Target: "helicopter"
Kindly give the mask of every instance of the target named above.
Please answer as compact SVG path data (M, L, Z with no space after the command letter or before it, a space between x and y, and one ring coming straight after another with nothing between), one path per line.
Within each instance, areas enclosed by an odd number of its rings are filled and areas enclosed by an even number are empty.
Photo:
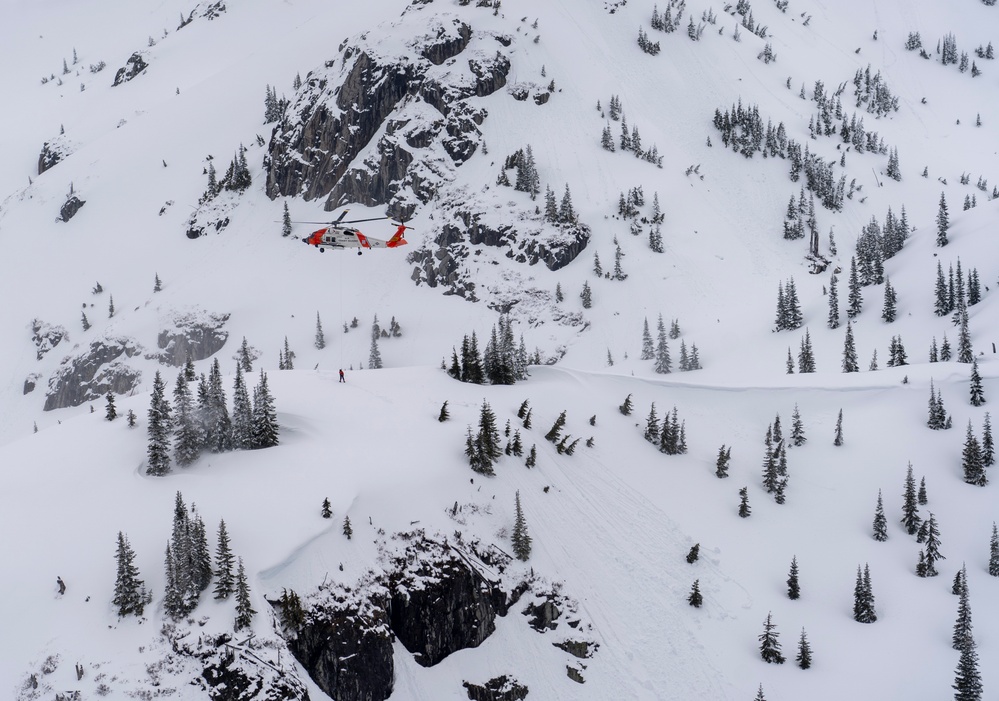
M390 217L382 217L354 220L343 220L349 210L344 210L337 219L325 227L313 232L309 236L302 238L303 242L318 248L320 252L324 252L326 247L337 249L358 248L357 254L362 255L363 249L382 248L395 248L409 243L403 238L404 233L408 227L403 223L399 224L395 234L388 240L379 239L365 235L357 229L346 225L351 224L386 219ZM297 222L301 223L325 223L323 222Z

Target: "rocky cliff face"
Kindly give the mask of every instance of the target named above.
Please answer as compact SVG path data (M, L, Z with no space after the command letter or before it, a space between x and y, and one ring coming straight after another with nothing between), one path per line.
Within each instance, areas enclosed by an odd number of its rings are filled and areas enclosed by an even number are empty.
M227 341L229 333L224 327L229 318L229 314L218 314L197 310L189 312L177 313L173 315L167 328L160 331L157 341L160 352L155 356L161 363L175 367L183 366L189 357L194 362L210 357L220 350Z
M91 343L88 350L79 355L66 358L54 376L50 379L44 407L45 411L60 408L77 406L88 401L102 399L109 390L117 394L126 394L139 385L140 373L126 364L125 360L141 352L141 348L130 338L106 338Z
M421 13L419 6L411 6L397 29L412 37L404 54L394 54L362 38L357 44L342 46L339 60L328 61L324 68L310 73L290 106L273 131L264 164L267 175L267 191L270 197L296 195L308 199L327 197L326 210L354 201L368 206L388 205L390 213L401 218L410 215L418 204L426 202L478 148L482 140L479 128L488 113L466 102L469 98L488 96L504 86L512 63L502 51L510 40L474 30L464 19L444 13Z
M353 589L328 587L320 590L314 598L304 623L289 644L291 652L323 691L339 701L382 701L391 695L394 682L393 643L394 639L389 623L387 590L376 578Z
M402 547L386 558L386 572L372 574L355 588L325 586L309 598L305 623L296 630L288 647L322 690L339 701L382 701L392 694L394 677L393 642L397 637L420 664L431 667L455 651L477 646L495 630L495 615L505 615L521 590L508 593L495 581L489 580L475 563L487 560L502 570L510 559L492 547L476 550L474 544L458 548L419 532L396 535L395 542Z

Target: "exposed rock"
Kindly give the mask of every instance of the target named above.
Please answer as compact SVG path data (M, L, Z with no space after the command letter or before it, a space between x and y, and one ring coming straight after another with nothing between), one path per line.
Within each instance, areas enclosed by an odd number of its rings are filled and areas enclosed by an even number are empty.
M282 674L275 674L262 663L257 661L262 659L249 650L238 646L223 648L222 653L209 658L209 662L202 672L202 678L207 689L208 697L213 701L309 701L310 697L306 688L296 677ZM248 665L245 662L256 663Z
M527 607L522 611L523 615L531 617L529 623L534 630L541 632L556 629L558 625L556 621L560 617L561 613L553 601L549 600L545 600L540 603L529 603Z
M38 175L42 174L70 155L75 149L75 145L70 142L62 133L59 136L44 143L39 156L38 163Z
M123 362L122 357L129 358L141 352L141 348L133 340L125 338L109 338L93 342L86 353L64 359L58 371L49 380L44 410L48 410L75 406L104 397L109 390L117 394L127 394L138 386L141 374Z
M581 666L577 667L568 665L566 667L566 671L568 678L580 684L585 683L585 679L582 675L582 670L586 668Z
M491 679L482 685L474 684L464 680L463 685L466 689L470 701L519 701L527 696L529 691L528 687L521 684L515 679L506 675Z
M75 195L70 195L66 201L62 206L60 211L59 221L67 222L82 208L86 201L81 200Z
M477 647L494 631L496 614L505 615L508 608L507 597L497 583L489 580L465 558L449 546L427 539L420 533L395 562L402 567L390 578L392 630L418 663L424 666L433 666L457 650Z
M349 201L369 206L388 205L391 216L409 217L418 204L430 201L441 182L451 181L453 169L465 162L481 144L480 128L487 111L464 102L470 97L489 95L505 85L511 62L505 55L484 47L489 34L477 34L467 23L454 16L423 14L413 5L398 30L412 37L405 55L385 55L383 47L367 41L341 49L341 60L327 62L326 69L311 73L273 132L264 164L267 175L267 192L270 197L297 195L308 200L327 196L327 211ZM448 66L448 71L434 71L435 66Z
M68 339L68 335L66 329L61 326L49 324L38 319L32 320L32 340L35 344L37 349L36 354L36 359L41 360L47 352L58 345L63 339Z
M127 61L125 66L121 68L117 71L113 82L113 86L117 86L134 78L142 73L148 66L140 52L134 52Z
M389 623L387 590L377 581L362 583L358 590L325 588L307 614L306 621L288 645L295 657L324 692L338 701L383 701L391 695L394 683L393 638Z
M157 342L161 352L155 356L161 363L177 367L184 365L189 357L194 361L202 360L213 355L223 347L228 338L228 331L223 328L229 318L230 314L216 314L199 310L194 312L178 313L172 318L172 328L161 330Z
M567 265L585 249L591 234L589 227L583 224L557 227L541 222L533 213L514 210L509 202L502 218L497 218L494 208L482 203L473 211L469 207L469 194L456 191L442 201L437 219L440 223L438 236L408 256L408 261L417 265L412 275L414 281L423 282L432 287L444 286L452 293L474 300L476 286L468 268L473 248L484 246L498 249L499 253L518 262L533 265L542 261L548 269L555 271Z
M583 659L592 657L594 653L599 646L598 643L590 641L580 641L567 639L567 640L552 642L553 645L578 658Z
M38 380L42 377L39 373L32 373L25 379L23 387L23 394L27 394L33 391L36 388Z

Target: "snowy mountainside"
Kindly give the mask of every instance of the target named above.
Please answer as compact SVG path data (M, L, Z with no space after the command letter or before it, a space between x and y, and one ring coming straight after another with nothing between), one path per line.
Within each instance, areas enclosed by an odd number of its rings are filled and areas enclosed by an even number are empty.
M980 274L983 299L968 309L971 338L989 400L994 400L997 261L992 236L999 168L994 142L996 63L974 52L996 40L996 8L975 0L945 5L924 1L754 3L750 31L748 6L690 0L671 34L653 28L651 17L678 3L619 2L383 2L362 6L316 0L77 5L1 1L0 74L18 106L0 118L0 441L0 561L4 562L0 686L25 701L78 691L80 696L226 698L202 679L208 668L259 679L273 698L324 698L323 681L292 655L269 604L291 589L315 607L347 590L376 598L405 574L394 563L416 531L469 555L462 542L510 551L518 492L535 546L529 560L471 566L508 597L485 639L423 667L397 620L383 628L392 699L471 698L468 688L508 675L537 698L750 699L761 684L768 699L948 695L958 657L949 640L957 606L950 579L966 563L980 660L996 657L996 579L987 573L995 485L970 486L962 480L961 449L968 421L979 434L989 407L968 404L968 364L927 361L931 342L957 344L959 326L934 312L936 263ZM219 359L230 394L242 339L256 355L251 383L265 370L277 405L282 441L271 449L210 454L161 478L145 474L150 391L157 370L172 388L182 347L195 348L198 374ZM177 492L204 517L211 537L223 517L250 578L256 643L232 632L233 604L205 596L188 620L173 625L165 614L163 552ZM724 144L713 114L752 106L853 186L838 212L815 202L821 273L803 240L782 238L787 202L803 191L784 157L743 156ZM864 309L851 323L862 372L842 373L849 263L862 227L904 207L911 228L905 246L883 266L898 295L898 320L882 321L883 282L862 288ZM511 387L458 384L438 368L473 330L483 347L503 310L518 336L547 363ZM317 227L303 224L281 237L283 206L294 220L406 216L407 250L317 253L296 240ZM462 449L484 402L539 452L535 469L506 454L488 479L470 471ZM915 577L920 545L899 525L903 480L910 461L942 530L940 577ZM766 427L779 414L787 431L797 405L809 442L788 451L787 503L779 506L760 484ZM810 138L817 81L884 142L887 152L859 151L836 133ZM112 606L115 537L126 532L153 598L142 619L117 617ZM362 53L408 75L382 113L346 96ZM660 418L676 406L690 451L667 457L641 438L653 402ZM683 329L670 343L675 372L661 376L641 357L643 321L655 332L658 315ZM869 66L897 99L897 109L878 117L856 101L853 78ZM280 146L324 108L346 126L313 151ZM510 157L529 146L537 167L538 197L498 183ZM851 618L853 575L869 563L879 620L868 627ZM243 146L252 184L204 202L210 164L221 179ZM774 332L777 286L794 278L801 301L802 327ZM772 612L789 663L769 666L760 659L757 637ZM982 75L941 63L935 46L952 34ZM568 188L578 220L569 225L545 221L547 187L560 200ZM931 431L926 425L931 381L952 417L953 430ZM398 319L403 335L379 339L383 369L368 369L374 316L383 327ZM543 438L562 410L578 449L568 456ZM624 122L661 158L661 166L619 147ZM808 329L818 372L785 373ZM272 87L291 106L279 124L263 123L265 88ZM870 538L878 490L882 490L890 537L884 544ZM841 326L827 328L830 271L838 269ZM789 601L783 585L792 556L802 565L802 600ZM138 425L103 420L107 387ZM810 671L792 664L802 627L816 652ZM557 600L555 628L534 630L529 612ZM698 348L702 370L677 373L680 342ZM940 194L950 207L949 244L936 246ZM663 253L650 250L654 196L661 203ZM640 187L646 199L634 217L619 214L619 199ZM438 65L417 50L440 39L456 53ZM893 336L903 339L909 365L885 368ZM729 479L713 475L720 445L733 448ZM147 66L126 82L111 84L136 52ZM69 221L56 221L71 193L84 203ZM636 45L639 26L661 50L653 56ZM700 609L685 603L696 578L706 601ZM363 232L388 239L390 223L367 222ZM278 370L284 343L295 353L295 370ZM535 425L526 429L515 412L529 399ZM753 511L747 520L736 513L744 485ZM901 179L887 176L891 150L898 150ZM918 31L928 59L904 45ZM846 444L831 445L840 409ZM600 147L604 128L611 129L615 151ZM630 395L636 410L625 418L617 408ZM999 680L982 664L987 694ZM693 565L683 559L696 542L702 555ZM323 498L331 500L332 521L319 516ZM328 345L314 347L318 317Z

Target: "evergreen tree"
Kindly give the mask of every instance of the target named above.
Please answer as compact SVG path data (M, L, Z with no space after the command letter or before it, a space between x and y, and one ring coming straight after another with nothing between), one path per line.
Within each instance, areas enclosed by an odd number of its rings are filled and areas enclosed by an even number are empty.
M619 412L626 416L632 415L633 408L633 404L631 398L633 394L629 394L624 401L619 407Z
M842 369L843 373L859 372L859 364L858 359L851 322L848 321L845 337L842 364Z
M787 583L787 594L789 599L796 600L800 598L800 593L798 565L795 555L791 562Z
M851 320L861 313L863 304L863 298L857 270L856 257L851 257L851 266L850 275L848 281L848 300L847 315Z
M182 592L179 586L175 564L175 558L172 549L168 543L165 555L165 584L163 604L165 613L174 620L178 620L186 614Z
M960 327L958 345L958 354L957 361L963 363L972 363L974 358L970 333L968 326L968 316L967 311L963 306L960 312Z
M653 401L647 419L644 437L648 442L655 444L660 441L660 432L658 418L655 405Z
M118 531L116 558L117 564L117 574L112 602L116 608L119 618L132 614L142 617L147 596L143 581L139 578L139 571L134 562L135 554L124 534Z
M983 422L983 434L981 446L982 463L986 466L990 466L994 464L995 460L994 445L991 427L989 412L986 412Z
M789 345L788 349L786 363L786 374L794 374L795 366L793 357Z
M783 664L785 659L781 652L781 646L779 642L779 635L776 631L776 625L772 623L772 614L768 613L767 618L764 623L764 632L757 638L760 642L760 651L762 659L768 663Z
M723 444L719 449L716 464L716 471L715 473L718 478L724 478L728 477L728 472L731 456L731 446L727 447Z
M834 446L842 446L844 441L842 426L842 417L843 419L842 409L840 409L838 415L835 431Z
M503 453L499 433L497 428L495 415L486 400L483 400L480 412L478 433L473 437L470 428L466 442L466 453L469 457L471 468L475 471L485 475L494 475L493 465Z
M165 389L159 370L154 377L153 386L148 414L148 436L147 459L148 465L147 474L158 476L166 475L170 470L170 435L173 427L171 418L170 407L164 396Z
M798 447L803 446L807 439L805 435L804 428L799 409L797 403L792 414L792 424L790 437L793 445Z
M937 221L937 232L936 243L939 248L948 245L948 233L949 223L948 210L944 193L941 192L936 223Z
M283 206L282 225L282 236L287 237L291 235L292 231L292 223L287 201L285 201Z
M807 639L806 633L803 627L799 640L798 651L796 661L801 669L809 669L811 665L812 659L811 647Z
M115 405L114 394L110 388L106 395L106 410L105 419L112 422L118 415Z
M692 564L699 559L699 542L690 548L685 560L688 564Z
M757 695L755 696L753 701L766 701L762 688L762 684L760 684L758 690Z
M958 611L952 637L952 647L956 650L961 650L966 646L974 644L972 632L973 626L969 598L966 569L964 564L955 579L956 593L959 597Z
M526 521L523 512L518 489L515 494L515 520L513 530L511 537L513 552L516 558L525 562L530 557L532 544L532 540L528 532Z
M983 692L980 672L978 668L978 658L975 644L972 639L971 643L962 648L956 673L955 681L952 686L955 690L955 701L981 701Z
M247 341L244 335L240 347L237 352L238 364L243 372L246 373L252 372L252 355Z
M687 600L689 605L695 607L700 607L703 603L703 597L699 588L699 580L695 580L693 584Z
M438 418L438 422L444 422L448 420L450 416L447 406L449 401L445 400L440 410Z
M584 309L588 309L592 307L592 293L587 281L584 281L582 290L580 294L581 301Z
M154 278L154 287L153 291L158 292L162 290L162 284L161 280L158 275L158 273L155 273Z
M560 414L547 434L546 434L545 439L553 443L557 443L561 435L561 433L566 421L566 412L564 409Z
M962 456L962 466L965 483L980 486L987 486L988 480L982 458L980 443L974 433L970 419L969 419Z
M829 329L837 329L840 325L839 314L838 289L837 291L838 279L835 272L831 275L828 297L828 316L827 325Z
M369 368L374 369L382 369L382 360L378 345L378 337L373 334L371 338L371 342L369 354Z
M920 505L925 505L928 503L925 480L925 476L921 478L919 487L918 492L917 500Z
M349 517L350 516L346 514L342 526L342 533L348 540L352 540L353 531L351 523Z
M84 332L91 328L91 325L85 313L86 312L81 312L82 316L81 321Z
M943 272L941 263L938 259L935 289L935 300L934 313L938 316L944 316L951 311L949 302L948 287Z
M323 502L321 506L321 517L325 519L331 519L333 514L330 502L328 498L324 498Z
M739 490L740 500L740 504L738 512L738 515L743 518L749 517L751 514L751 508L748 501L748 487L744 487Z
M238 558L238 565L236 587L236 611L234 625L234 631L239 631L249 627L256 612L252 607L251 603L249 586L242 558Z
M316 319L316 327L314 345L320 351L326 347L326 343L319 313L317 310Z
M113 300L113 295L109 295L109 315L108 313L109 319L113 317L115 313L115 308Z
M205 447L213 452L224 452L233 449L233 425L229 414L219 361L215 358L207 379L207 390L203 396L199 393L199 409L201 413L203 427L202 434L205 440ZM237 375L241 371L237 367ZM238 402L235 408L239 408Z
M925 544L924 550L921 553L921 557L922 573L917 569L917 575L924 577L931 577L939 575L935 565L939 560L946 559L939 551L940 544L939 535L939 530L933 512L930 512L927 524Z
M952 358L951 347L948 339L945 333L940 349L940 362L949 362Z
M665 326L661 313L658 320L658 338L655 353L655 372L661 374L666 374L671 372L671 361Z
M246 386L243 374L243 366L237 363L233 394L232 435L231 441L233 448L241 450L253 448L253 411L249 393Z
M814 356L809 331L806 327L806 332L801 342L798 358L798 369L799 373L814 373L816 370Z
M883 542L888 539L887 522L884 511L881 490L879 490L875 516L873 523L873 536L876 541Z
M642 340L642 349L640 357L641 360L652 360L655 354L653 342L649 328L647 316L644 321Z
M261 369L259 382L254 389L253 398L251 432L253 448L266 448L278 445L279 439L279 430L273 398L269 391L267 376Z
M999 531L994 521L990 543L990 555L988 569L989 574L999 578Z
M893 323L897 317L897 298L896 293L887 277L885 283L884 300L882 314L882 319L887 323Z
M877 617L874 605L874 598L871 585L871 581L869 567L865 564L863 572L858 564L854 596L854 620L863 623L871 623L876 622Z
M175 428L174 437L174 457L178 466L187 466L194 462L199 456L202 443L202 439L194 412L193 402L188 383L183 373L179 372L173 393L174 401L173 411Z
M909 535L916 535L921 525L922 520L918 512L917 490L911 462L908 465L903 494L903 504L902 508L903 516L901 520L905 527L906 531Z
M226 599L235 592L236 582L233 570L234 562L234 557L231 551L230 540L224 520L219 523L215 556L215 564L214 573L217 578L214 594L215 599L221 600Z
M536 463L537 456L536 451L536 445L532 444L531 448L525 461L525 466L529 469L535 467Z
M134 428L136 425L136 421L137 417L133 410L129 409L126 416L127 420L127 424L129 428ZM37 423L36 425L36 433L37 431Z

